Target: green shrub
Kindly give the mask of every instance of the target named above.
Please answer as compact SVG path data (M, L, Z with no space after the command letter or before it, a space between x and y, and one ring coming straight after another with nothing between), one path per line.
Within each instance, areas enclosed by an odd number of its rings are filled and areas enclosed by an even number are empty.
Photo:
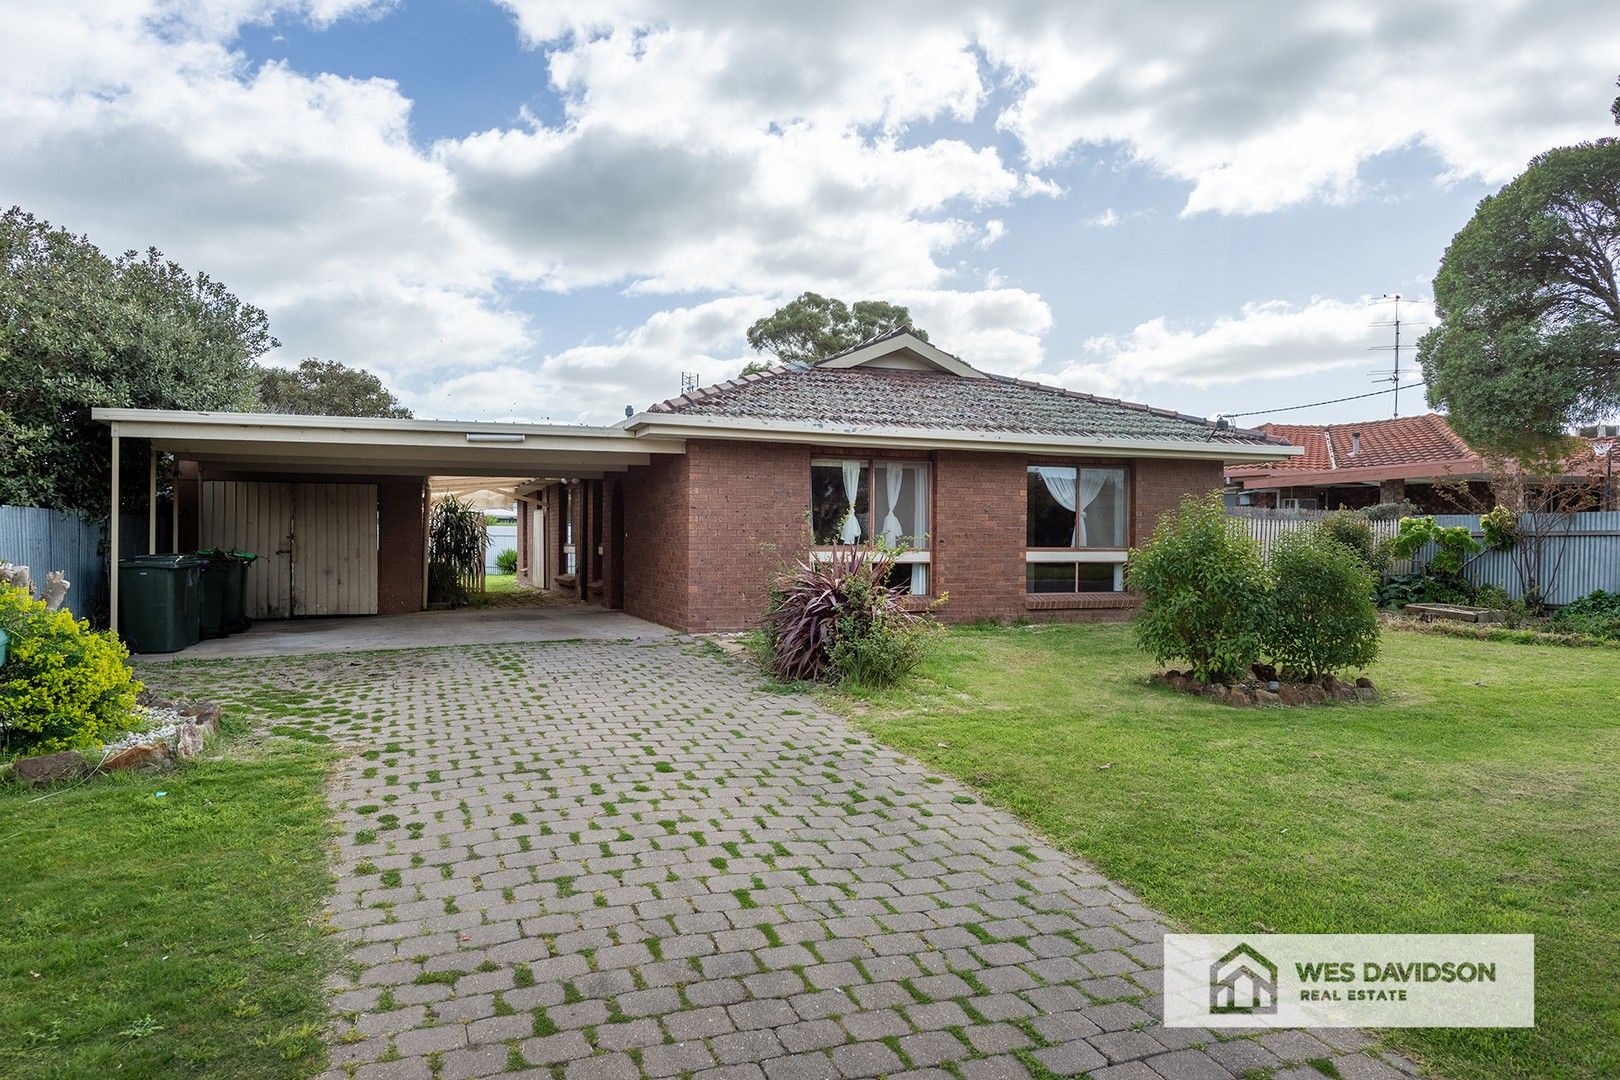
M1325 516L1316 527L1320 533L1335 540L1353 551L1364 564L1375 573L1381 573L1388 564L1388 548L1378 543L1368 518L1363 514L1355 511L1339 510Z
M1436 548L1425 569L1444 575L1459 575L1467 557L1483 550L1468 529L1460 526L1445 527L1439 525L1433 516L1403 518L1388 550L1396 559L1413 559L1432 542Z
M513 575L517 572L518 562L518 553L513 549L508 548L498 553L496 561L499 572L504 575Z
M428 593L430 602L447 602L458 605L468 602L471 587L483 570L487 532L484 514L451 495L436 504L430 514L428 534Z
M1379 627L1373 598L1378 586L1377 577L1365 561L1362 552L1349 547L1321 528L1283 534L1272 549L1270 563L1274 577L1271 617L1268 626L1268 654L1277 667L1312 679L1348 668L1363 669L1378 655Z
M1506 507L1497 506L1481 517L1481 527L1487 549L1502 551L1510 550L1518 543L1518 515Z
M1135 625L1138 641L1160 664L1179 659L1190 663L1194 676L1205 681L1230 681L1245 675L1264 645L1269 599L1269 580L1257 543L1228 517L1218 492L1205 499L1188 496L1175 513L1162 518L1145 548L1132 553L1127 570L1127 588L1143 595L1144 603Z
M1620 640L1620 593L1598 590L1556 610L1550 618L1560 632L1576 633L1604 640Z
M1425 573L1392 576L1379 587L1377 599L1379 606L1387 608L1401 608L1415 603L1438 604L1472 604L1476 594L1470 582L1460 576Z
M902 609L897 603L898 595L872 578L864 575L851 579L845 592L845 605L837 620L828 656L840 685L880 688L892 685L918 665L924 657L937 625L931 619L921 618Z
M10 636L8 660L0 671L0 754L37 753L96 746L134 726L136 696L140 688L126 662L127 649L113 634L90 631L87 621L75 620L70 610L46 611L46 605L18 588L5 584L0 587L0 625Z

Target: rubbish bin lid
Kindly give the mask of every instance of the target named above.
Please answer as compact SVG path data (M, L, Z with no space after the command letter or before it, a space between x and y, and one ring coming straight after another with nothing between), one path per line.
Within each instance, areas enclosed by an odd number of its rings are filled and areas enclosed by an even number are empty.
M139 568L143 567L177 569L200 566L203 560L188 554L150 554L129 556L120 559L120 567Z

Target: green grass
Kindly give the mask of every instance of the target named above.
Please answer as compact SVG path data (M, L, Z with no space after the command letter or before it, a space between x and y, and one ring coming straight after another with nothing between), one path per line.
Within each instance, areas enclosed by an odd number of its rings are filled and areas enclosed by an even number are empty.
M486 574L484 592L488 594L512 594L528 591L517 584L516 574Z
M326 816L322 787L327 758L319 751L286 746L252 748L233 744L229 760L194 762L167 776L117 775L40 795L10 785L0 791L0 850L5 853L0 896L0 1075L19 1077L268 1077L309 1075L324 1058L321 1035L326 1012L320 986L335 956L316 922L329 883L325 866Z
M970 784L1027 820L1063 849L1083 856L1191 929L1213 932L1525 932L1537 934L1537 1028L1517 1031L1415 1030L1386 1032L1386 1041L1451 1078L1620 1076L1620 836L1620 657L1607 650L1552 650L1404 633L1385 634L1382 660L1370 673L1386 696L1384 703L1295 710L1238 710L1149 685L1152 662L1134 648L1128 627L1055 627L952 630L910 683L882 694L835 698L875 736Z

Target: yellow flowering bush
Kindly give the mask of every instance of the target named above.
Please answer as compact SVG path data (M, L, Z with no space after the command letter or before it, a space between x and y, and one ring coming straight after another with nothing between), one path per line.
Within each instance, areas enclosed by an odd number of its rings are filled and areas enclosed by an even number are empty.
M0 754L40 753L97 746L134 726L136 697L141 687L126 662L128 650L112 633L90 631L88 622L75 619L69 610L47 611L45 603L14 586L0 584L0 627L10 635L9 656L0 671Z

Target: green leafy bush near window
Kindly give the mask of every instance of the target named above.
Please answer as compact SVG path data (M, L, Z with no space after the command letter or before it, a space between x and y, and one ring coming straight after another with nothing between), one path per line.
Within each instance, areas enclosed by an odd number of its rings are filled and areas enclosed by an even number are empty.
M1265 644L1271 584L1257 544L1228 517L1219 493L1202 500L1189 495L1175 512L1162 518L1147 545L1132 554L1127 567L1127 588L1144 596L1143 608L1134 625L1139 642L1158 662L1187 661L1199 680L1228 682L1245 675Z
M75 619L68 610L48 611L44 602L31 597L21 588L0 585L0 626L10 637L7 661L0 669L0 756L94 747L134 726L136 697L140 687L126 661L129 652L113 634L91 631L88 622Z
M1577 633L1604 640L1620 640L1620 593L1596 590L1553 612L1551 620L1557 630L1564 632Z
M518 565L518 553L513 549L508 548L500 552L497 556L496 562L499 572L504 575L511 575L516 573Z
M788 681L815 680L865 687L892 685L922 661L937 626L931 618L907 610L901 605L905 590L883 584L892 566L892 553L882 548L838 546L827 557L802 560L783 573L773 585L764 629L766 661L778 678Z
M1277 668L1313 679L1348 668L1363 669L1377 657L1380 629L1373 600L1379 579L1365 562L1364 553L1344 544L1323 527L1283 534L1272 549L1270 563L1274 579L1266 651Z

